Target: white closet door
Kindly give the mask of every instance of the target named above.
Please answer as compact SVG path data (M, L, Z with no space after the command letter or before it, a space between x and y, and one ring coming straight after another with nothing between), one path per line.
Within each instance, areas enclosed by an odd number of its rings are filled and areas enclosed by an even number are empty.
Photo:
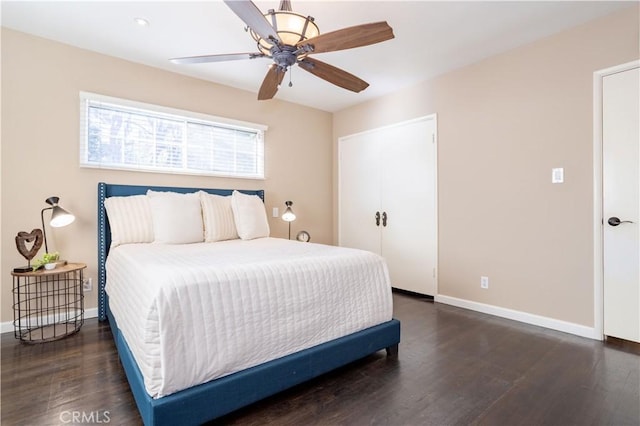
M339 245L363 249L378 253L385 257L389 269L392 285L396 288L429 295L436 295L437 228L436 205L436 176L435 117L431 116L359 134L341 138L339 142ZM380 225L376 227L375 214L380 213ZM385 213L387 217L385 227L382 218Z
M381 181L381 209L387 216L387 226L382 228L381 253L387 260L393 287L422 294L435 295L437 290L435 277L436 259L436 225L435 172L436 168L434 135L435 131L434 119L428 118L404 123L384 130L381 157L382 176Z
M366 133L340 139L339 145L339 246L364 249L376 253L380 253L380 231L375 222L375 213L380 211L380 179L381 171L379 167L380 157L380 135Z

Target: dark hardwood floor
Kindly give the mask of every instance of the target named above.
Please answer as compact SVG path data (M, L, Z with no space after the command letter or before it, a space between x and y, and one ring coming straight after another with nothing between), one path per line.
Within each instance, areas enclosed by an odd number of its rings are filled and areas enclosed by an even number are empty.
M359 425L370 424L393 425L640 425L640 351L637 345L617 341L599 342L431 302L401 294L395 294L395 316L402 321L402 340L398 359L387 358L383 351L222 418L211 424L264 425ZM1 425L46 425L79 424L73 418L90 423L107 423L117 425L135 425L141 422L113 344L109 326L91 318L78 334L60 341L36 345L21 344L9 333L1 335Z

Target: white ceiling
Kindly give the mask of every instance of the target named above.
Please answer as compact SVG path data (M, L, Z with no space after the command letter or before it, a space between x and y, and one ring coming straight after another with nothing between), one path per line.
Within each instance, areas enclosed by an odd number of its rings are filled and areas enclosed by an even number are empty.
M334 86L296 67L289 72L275 98L330 111L336 111L436 76L632 5L636 1L591 1L579 2L559 1L471 2L385 1L316 1L292 0L293 10L299 13L313 16L322 33L364 23L386 20L394 29L395 39L374 45L338 52L318 54L317 58L354 74L370 83L370 87L358 94ZM3 1L1 12L2 26L105 54L246 90L257 93L270 61L262 59L206 64L178 65L169 62L167 58L198 55L257 51L254 40L244 30L244 23L220 0L195 2L133 1ZM278 1L254 1L263 12L278 8ZM143 17L151 23L148 27L141 27L134 23L135 17ZM288 87L289 74L294 87Z

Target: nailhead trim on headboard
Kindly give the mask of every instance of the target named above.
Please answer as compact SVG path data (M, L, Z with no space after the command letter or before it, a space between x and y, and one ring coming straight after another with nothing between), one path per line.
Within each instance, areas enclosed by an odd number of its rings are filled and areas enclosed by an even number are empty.
M98 289L99 293L98 298L98 317L100 321L106 320L106 305L105 301L106 295L105 291L106 279L106 269L105 265L106 259L106 211L104 207L104 203L106 196L106 183L99 183L98 186Z

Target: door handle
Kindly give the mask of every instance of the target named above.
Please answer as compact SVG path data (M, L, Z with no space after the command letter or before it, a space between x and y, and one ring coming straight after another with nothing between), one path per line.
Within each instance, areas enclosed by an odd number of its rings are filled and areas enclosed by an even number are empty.
M382 223L383 227L386 227L387 225L387 221L388 217L386 212L383 212L382 215Z
M611 226L617 226L623 223L634 223L633 221L625 220L621 220L617 217L610 217L608 220L608 224Z
M375 220L376 226L380 226L380 213L378 210L375 215Z

